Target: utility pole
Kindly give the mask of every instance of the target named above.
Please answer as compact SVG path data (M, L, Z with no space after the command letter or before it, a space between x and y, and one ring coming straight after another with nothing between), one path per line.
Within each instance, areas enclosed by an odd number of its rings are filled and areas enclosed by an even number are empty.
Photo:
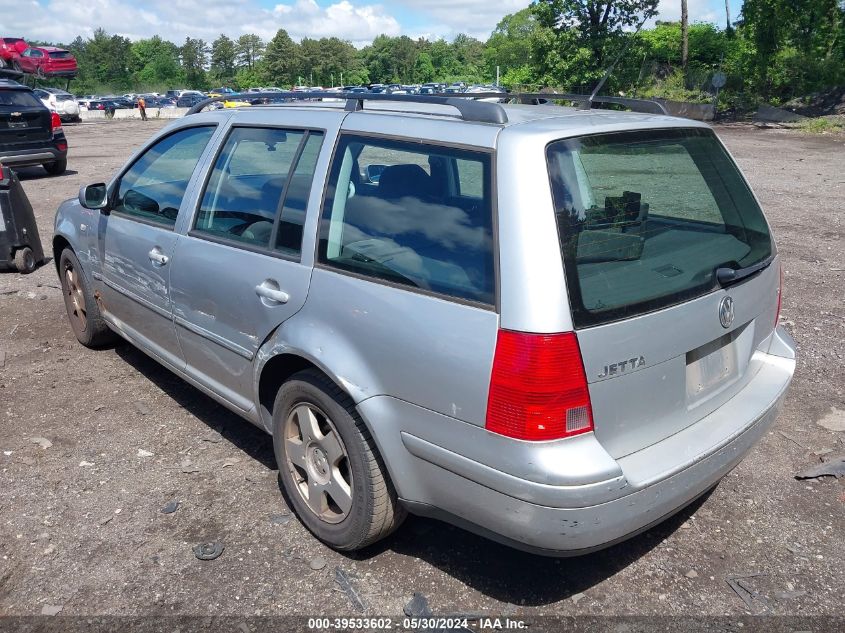
M689 35L688 31L689 27L688 10L688 0L681 0L681 35L682 39L681 62L684 74L685 76L688 62L689 48Z
M499 87L500 83L500 68L498 64L496 67L496 86Z
M725 0L726 18L726 31L730 32L731 28L730 11L729 0Z

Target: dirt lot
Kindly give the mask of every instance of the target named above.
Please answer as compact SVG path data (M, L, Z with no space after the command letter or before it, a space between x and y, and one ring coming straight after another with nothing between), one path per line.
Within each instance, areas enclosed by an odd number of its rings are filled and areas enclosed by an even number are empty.
M415 592L425 594L434 613L602 615L841 615L845 597L845 479L794 480L795 471L820 460L812 451L845 452L845 433L823 429L820 420L842 424L845 413L845 253L845 138L739 126L718 129L749 177L774 226L784 262L785 285L782 318L799 342L800 366L778 424L707 499L638 538L584 558L552 560L519 553L435 521L410 518L392 538L364 553L346 557L322 546L295 520L286 518L269 437L225 410L126 344L97 353L78 346L69 328L52 261L28 277L0 272L0 615L27 615L61 607L61 615L140 614L265 615L302 614L361 615L335 580L336 568L347 572L369 615L399 616ZM50 179L39 169L24 170L24 186L36 210L43 241L49 245L55 208L82 184L107 178L160 123L114 122L66 127L71 149L68 174ZM208 540L225 543L224 555L212 562L197 561L191 547ZM744 584L757 595L746 604L725 580L731 575L750 576ZM171 499L181 502L176 513L160 511Z

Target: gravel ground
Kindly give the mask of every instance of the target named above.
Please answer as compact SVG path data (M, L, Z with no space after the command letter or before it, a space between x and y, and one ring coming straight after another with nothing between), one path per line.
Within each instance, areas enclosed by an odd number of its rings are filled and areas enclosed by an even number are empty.
M341 555L320 544L289 514L279 491L270 437L225 410L126 344L95 353L77 344L68 325L53 262L29 276L0 273L0 616L60 612L64 615L361 615L336 582L336 567L346 572L368 615L399 616L416 591L425 595L434 613L594 615L841 615L845 597L845 479L794 480L794 472L819 461L819 451L845 452L845 434L822 427L845 423L845 386L841 372L845 355L845 204L845 136L810 136L791 131L728 126L717 129L752 182L774 227L784 263L783 320L799 342L800 362L785 408L774 428L709 497L641 536L587 557L556 560L525 555L435 521L410 518L394 536L361 554ZM87 123L66 128L71 150L67 175L49 178L39 169L23 170L24 186L37 213L42 239L49 245L55 208L85 183L106 179L161 122ZM225 543L225 553L213 562L197 561L191 547L208 540ZM745 604L725 580L731 575L753 575L743 582L757 596ZM160 510L173 499L180 505L168 515Z

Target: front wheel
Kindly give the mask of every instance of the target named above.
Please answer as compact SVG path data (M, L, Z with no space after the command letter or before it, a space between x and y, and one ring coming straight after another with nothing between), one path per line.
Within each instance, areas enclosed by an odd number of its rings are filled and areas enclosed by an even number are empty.
M59 260L59 271L64 300L71 327L76 337L81 344L87 347L94 348L100 347L114 340L115 336L108 327L102 317L96 300L91 291L78 259L70 248L66 248L61 254Z
M386 536L400 525L405 516L384 464L366 426L360 418L350 398L320 371L307 370L296 374L283 384L277 395L274 406L274 446L281 482L293 508L304 525L318 538L335 549L346 551L361 549Z

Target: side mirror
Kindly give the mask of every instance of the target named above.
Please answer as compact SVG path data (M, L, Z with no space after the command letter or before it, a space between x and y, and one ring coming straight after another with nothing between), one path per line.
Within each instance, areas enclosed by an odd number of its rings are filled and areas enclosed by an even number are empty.
M369 183L374 184L378 184L381 176L387 166L379 164L371 164L366 166L366 176Z
M97 183L82 186L79 191L78 198L81 205L85 208L95 210L104 210L108 203L108 191L105 183Z

